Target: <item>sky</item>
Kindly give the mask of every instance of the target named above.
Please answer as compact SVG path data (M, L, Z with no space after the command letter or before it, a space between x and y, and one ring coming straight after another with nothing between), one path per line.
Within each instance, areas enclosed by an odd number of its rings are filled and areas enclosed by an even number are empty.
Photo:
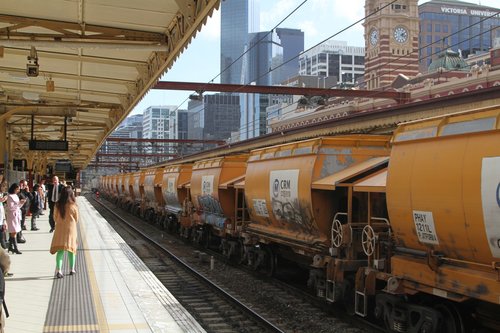
M364 0L306 0L304 4L291 16L278 27L300 29L304 31L305 41L305 50L327 39L346 41L352 46L364 46L363 34L364 30L361 22L350 28L347 28L364 17ZM218 10L208 19L206 24L179 57L173 65L161 79L167 81L198 82L206 83L212 81L219 84L220 62L220 11ZM270 31L291 12L305 1L303 0L253 0L258 1L260 9L260 31ZM135 107L131 114L140 114L148 107L154 105L174 105L182 109L187 109L187 97L194 92L184 91L150 90L146 95ZM480 4L485 6L498 7L500 0L469 0L465 2ZM429 0L419 0L419 5Z

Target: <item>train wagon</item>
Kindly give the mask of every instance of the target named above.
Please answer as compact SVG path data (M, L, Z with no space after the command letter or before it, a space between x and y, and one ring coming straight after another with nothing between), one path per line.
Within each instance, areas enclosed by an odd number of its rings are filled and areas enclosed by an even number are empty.
M161 173L161 192L168 223L162 225L204 246L217 245L228 258L239 257L239 261L272 275L280 263L293 263L294 275L307 271L307 284L319 296L330 302L342 302L357 314L377 322L393 332L423 333L484 332L488 329L500 331L500 174L500 108L491 107L401 124L391 137L382 135L345 135L312 139L253 150L248 154L223 156L196 161L193 165L167 165ZM146 207L146 174L144 170L132 174L129 179L130 193L137 207ZM116 195L116 176L107 176L101 180L106 192ZM150 169L150 179L160 171ZM159 188L156 178L152 191Z
M131 212L134 214L139 215L144 211L145 204L143 199L145 194L144 193L144 182L146 170L140 170L132 173L131 177L131 186L130 190L132 195L134 199L134 202L131 208Z
M193 234L194 240L198 243L205 243L208 245L211 236L216 236L216 239L223 239L227 237L238 236L238 230L241 229L242 212L237 208L242 206L242 202L238 203L238 199L242 200L243 197L237 195L237 191L232 187L227 185L242 179L245 175L247 155L231 155L222 157L205 160L194 163L192 170L190 185L191 198L194 206L194 210L191 216L196 227Z
M121 207L126 208L124 209L129 209L130 205L133 201L132 196L130 189L131 175L132 173L128 172L130 173L125 173L122 175L123 179L122 180L123 194L120 203Z
M125 199L126 199L127 193L125 186L126 173L121 173L119 174L118 174L116 179L117 195L118 199L117 204L121 206Z
M163 199L162 188L163 172L165 168L154 168L146 170L144 176L144 183L143 210L141 215L149 222L158 222L161 217L165 214L164 209L165 204Z
M162 189L163 199L165 203L165 216L161 221L162 227L172 232L178 231L184 233L182 230L189 230L192 226L190 216L191 211L192 213L192 204L190 198L189 188L187 186L190 182L192 170L192 164L182 164L178 165L168 166L164 168L162 180Z
M105 175L103 176L101 176L100 179L99 185L100 185L99 189L102 193L103 195L107 196L110 190L109 189L109 176Z
M355 270L366 263L366 257L362 253L360 238L362 226L367 225L364 200L352 194L349 186L342 186L350 179L360 177L368 172L374 172L388 162L390 136L376 136L348 135L336 137L325 137L251 151L245 178L245 195L251 222L245 229L244 235L246 244L245 259L255 267L260 265L271 272L275 269L276 254L302 264L310 270L310 283L320 295L325 293L325 280L343 282L344 273ZM332 238L332 226L336 227L336 233Z
M375 314L392 330L411 332L466 332L473 318L485 326L499 330L500 294L500 112L498 108L459 113L444 117L413 122L401 125L394 134L387 178L387 204L394 242L393 253L388 253L391 267L390 274L382 273L375 267L366 267L360 274L360 283L357 287L357 312L364 315L371 296L375 295ZM375 287L381 281L387 283L381 292L376 292Z
M119 201L119 197L118 180L119 174L115 174L115 175L110 176L110 193L111 201L115 203L116 203Z

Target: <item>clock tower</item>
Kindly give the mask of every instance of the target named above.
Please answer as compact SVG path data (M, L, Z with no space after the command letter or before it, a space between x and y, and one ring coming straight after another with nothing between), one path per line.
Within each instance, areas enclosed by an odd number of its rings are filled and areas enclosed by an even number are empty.
M364 23L365 49L365 81L367 89L375 89L390 85L399 73L410 77L415 77L418 73L418 45L419 31L418 0L399 0L389 5L390 0L365 0L365 14L366 18Z

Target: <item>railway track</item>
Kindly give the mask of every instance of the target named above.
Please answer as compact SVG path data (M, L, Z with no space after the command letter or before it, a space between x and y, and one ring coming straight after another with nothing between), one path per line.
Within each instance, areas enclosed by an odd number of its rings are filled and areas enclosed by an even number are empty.
M258 276L249 272L227 264L213 255L197 250L179 239L102 199L97 201L87 196L96 209L101 213L158 278L179 301L200 323L209 332L284 332L288 333L329 332L347 332L351 333L366 332L381 332L367 324L341 313L335 314L329 313L314 300L280 282Z

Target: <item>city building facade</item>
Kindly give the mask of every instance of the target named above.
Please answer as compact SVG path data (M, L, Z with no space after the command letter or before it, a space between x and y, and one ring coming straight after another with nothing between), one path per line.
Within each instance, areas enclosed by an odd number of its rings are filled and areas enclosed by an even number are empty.
M121 138L142 138L142 128L143 114L135 114L137 115L132 115L126 118L117 128L117 129L110 134L110 137Z
M478 5L469 2L457 1L433 0L422 4L418 7L420 23L419 48L420 70L424 74L432 61L436 60L441 52L449 48L460 53L463 58L476 54L486 52L494 46L494 41L500 32L500 22L499 9L495 8Z
M165 139L169 138L169 128L170 130L169 122L170 112L175 110L178 106L150 106L144 110L143 117L143 137L150 139Z
M205 95L203 97L203 101L194 101L188 104L188 133L190 139L219 140L226 140L230 138L233 132L238 131L240 127L240 105L239 96L234 94L224 94Z
M366 88L370 90L390 85L399 74L411 77L417 76L419 69L418 61L419 23L417 0L401 0L390 4L384 0L365 0L365 6L364 37L366 50L364 84Z
M314 47L300 54L299 59L299 76L314 76L322 78L337 77L336 84L347 83L354 83L363 77L365 69L365 47L350 46L344 41L335 41L331 40ZM332 88L332 86L326 86L326 81L325 79L320 83L324 82L325 88ZM323 85L318 86L323 88Z

